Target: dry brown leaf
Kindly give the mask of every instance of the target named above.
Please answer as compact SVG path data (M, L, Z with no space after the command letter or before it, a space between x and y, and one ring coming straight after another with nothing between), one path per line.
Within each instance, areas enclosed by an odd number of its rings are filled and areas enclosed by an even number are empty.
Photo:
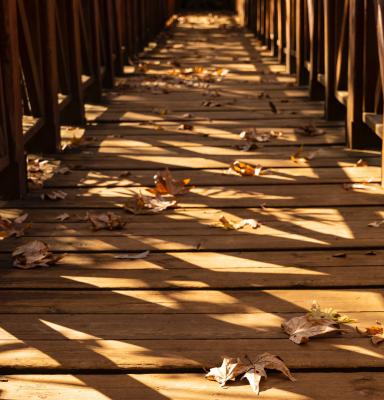
M301 135L304 136L309 136L311 137L323 135L325 134L325 131L321 129L316 128L314 125L306 125L308 126L303 126L296 129L296 132Z
M119 174L119 178L126 178L130 176L131 176L131 172L129 171L123 171L123 172Z
M93 231L104 230L102 229L111 230L119 230L123 229L126 224L126 222L122 220L120 216L112 212L106 212L108 213L94 214L87 213L87 220L91 223Z
M62 222L63 222L70 218L70 216L68 213L64 213L59 215L54 219L59 221Z
M33 187L38 188L43 187L44 182L52 178L56 174L68 174L70 171L69 167L65 166L60 166L58 162L54 161L46 160L42 160L36 156L30 155L27 160L28 181Z
M355 166L358 167L364 167L368 166L368 164L365 160L361 159L360 159L356 162Z
M343 184L343 188L348 191L356 189L367 190L372 191L376 191L378 187L370 185L371 182L366 181L368 182L354 183L345 183Z
M384 219L379 221L374 221L368 224L368 227L378 228L384 224Z
M373 344L377 345L384 341L384 329L383 325L379 322L377 322L377 324L363 330L359 329L361 328L356 327L357 332L363 336L368 337L370 337Z
M240 133L240 139L252 142L261 143L269 142L270 140L270 135L265 133L261 134L258 134L256 129L255 128L251 128L245 130Z
M269 134L271 135L269 136L275 138L279 138L283 137L284 134L282 133L284 132L271 130Z
M341 332L340 324L355 322L347 316L341 315L335 310L331 308L322 310L318 304L314 302L309 312L305 316L294 317L291 319L282 323L282 330L291 337L288 338L295 343L300 344L308 342L311 337L323 335L336 332Z
M260 388L260 383L262 378L267 379L267 374L265 369L272 369L277 370L284 374L287 378L294 382L297 381L292 375L289 369L285 364L281 358L270 353L267 352L260 355L255 361L251 361L252 366L244 375L241 379L247 379L253 391L257 394L259 394Z
M194 130L194 126L191 124L187 124L183 123L185 124L180 124L177 129L180 130L187 130L192 131Z
M24 236L26 230L30 228L32 224L26 224L24 223L28 217L27 213L22 215L13 219L13 220L0 216L0 239L3 239L13 237L19 237Z
M42 193L41 195L41 199L44 200L48 199L49 200L55 201L58 200L62 200L66 198L68 194L66 192L59 190L53 190L51 191Z
M30 269L35 268L41 266L47 266L52 265L56 263L65 256L63 255L55 255L49 251L48 245L44 242L35 240L18 247L14 250L12 254L13 260L13 266L17 268L24 269Z
M272 101L269 101L269 105L271 110L274 114L278 113L278 111L275 105Z
M257 357L257 359L253 362L247 356L248 362L244 363L238 358L224 358L221 366L213 368L205 375L207 379L216 381L223 387L230 381L234 381L241 375L242 375L241 379L247 379L253 391L258 394L260 390L260 382L262 378L267 379L266 369L273 369L281 372L292 381L297 381L290 372L290 371L281 358L272 354L266 352Z
M212 368L210 370L205 376L207 379L217 381L220 385L220 386L224 387L228 381L235 381L238 376L245 373L249 367L249 366L242 363L240 359L228 358L224 358L221 366Z
M164 197L159 194L155 196L147 196L140 193L135 194L132 200L132 204L126 204L125 209L130 212L137 215L142 214L150 214L159 213L167 209L176 205L177 201L173 197L169 198Z
M239 161L238 160L233 162L227 172L229 174L233 174L243 176L258 176L263 175L266 170L265 168L260 165L258 165L254 166L245 162Z
M236 223L230 220L228 220L225 216L221 216L219 220L225 229L230 230L239 230L249 225L252 229L256 229L260 227L261 225L259 222L254 219L244 219Z
M296 344L300 344L308 342L311 337L322 335L332 332L340 332L340 329L336 325L334 321L324 320L320 321L310 320L309 321L307 316L302 316L298 317L294 317L288 321L283 322L282 329L290 336L289 339Z
M113 258L118 259L126 259L130 260L143 259L147 257L150 253L148 250L137 254L127 254L117 255Z
M167 168L165 171L159 172L154 176L155 189L147 189L150 193L163 195L165 194L169 194L173 196L180 195L187 193L191 189L187 186L190 182L190 178L185 178L181 180L175 179L170 171Z

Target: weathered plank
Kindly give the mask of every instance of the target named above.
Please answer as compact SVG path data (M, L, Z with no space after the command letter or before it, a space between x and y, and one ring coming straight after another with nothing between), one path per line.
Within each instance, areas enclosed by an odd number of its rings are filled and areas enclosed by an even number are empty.
M275 186L268 185L223 186L200 187L192 188L190 192L179 197L178 207L185 208L223 208L236 206L240 208L249 207L256 207L264 204L268 207L314 207L335 206L382 205L384 189L376 184L370 184L365 187L346 190L342 184L329 184L319 185L313 184L301 185L294 184L290 185L280 185L277 192ZM132 198L133 194L144 190L136 187L128 188L97 188L86 188L66 189L68 197L64 200L58 201L41 200L39 191L31 194L28 199L22 201L0 202L1 207L15 208L19 207L36 208L116 208L124 206ZM228 201L235 199L235 204Z
M196 368L200 369L217 365L221 362L223 354L235 357L246 354L253 360L259 354L267 351L280 356L290 368L299 369L344 368L348 369L361 368L382 368L384 364L384 347L373 347L368 338L331 338L314 340L303 346L295 345L287 339L245 339L169 340L105 340L95 337L90 332L84 332L81 340L66 340L66 333L71 332L71 328L54 325L48 326L49 315L41 323L41 329L50 329L51 335L50 340L28 340L14 339L1 341L2 347L12 350L0 353L0 368L5 369L11 368L20 370L41 369L66 371L93 370L106 370L113 372L121 370L142 371L158 369L167 371Z
M372 182L376 183L380 182L381 176L380 166L375 166L359 168L354 167L324 168L325 167L301 168L299 166L296 168L271 168L263 173L263 175L252 177L245 179L235 175L228 174L226 169L182 170L175 171L172 175L177 179L182 179L186 177L191 178L191 184L201 186L208 186L214 183L217 185L227 185L231 186L238 185L260 184L264 185L268 184L272 185L281 184L302 184L315 182L320 184L331 183L366 182L368 178ZM45 182L45 187L54 187L58 188L73 187L112 187L149 186L153 185L153 181L154 171L139 170L129 171L125 174L122 170L90 171L85 171L73 170L69 175L57 175Z
M0 385L0 389L4 399L22 400L26 399L40 400L43 395L45 400L65 400L69 399L84 400L103 400L110 398L117 400L125 400L130 397L139 400L183 400L190 398L197 400L205 400L209 398L215 398L252 400L256 397L247 385L231 384L228 389L221 388L218 384L205 380L202 373L166 374L73 375L15 375L5 376ZM384 372L329 372L325 373L317 372L296 372L295 376L298 382L292 382L275 374L269 374L268 382L262 382L259 398L273 400L279 399L294 400L310 399L323 400L349 398L358 400L380 398L384 388Z
M250 314L255 323L259 318L257 314L271 313L277 316L284 314L299 313L305 313L310 307L314 299L324 308L332 308L349 315L356 314L360 325L377 318L378 312L382 313L384 301L382 291L373 289L318 289L294 291L290 290L225 290L221 291L211 290L206 288L203 301L199 290L169 291L139 290L120 290L110 291L97 289L92 291L88 290L57 291L53 290L3 290L0 294L0 313L4 319L9 314L93 314L113 314L115 319L120 314L188 314L244 314L240 317L245 319L245 314ZM179 322L170 324L162 329L173 329ZM155 325L149 330L157 335ZM99 325L103 322L101 317L97 320ZM212 316L206 316L208 323ZM158 317L153 317L154 325ZM130 324L136 319L133 315ZM75 321L81 321L80 315ZM269 318L274 317L270 314Z

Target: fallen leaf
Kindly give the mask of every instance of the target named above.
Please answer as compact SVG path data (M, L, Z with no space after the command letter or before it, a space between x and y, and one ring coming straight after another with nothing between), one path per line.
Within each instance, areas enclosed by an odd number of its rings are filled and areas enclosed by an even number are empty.
M370 337L373 344L377 345L384 341L384 328L382 324L378 322L377 325L372 326L363 330L359 329L361 328L356 327L357 332L363 336L368 337Z
M348 191L355 189L359 189L366 190L374 191L378 188L369 184L371 182L362 182L360 183L345 183L343 184L343 188Z
M262 378L267 379L266 369L273 369L281 372L292 381L296 381L281 358L272 354L266 352L257 357L257 359L253 362L247 357L249 362L247 363L242 362L239 358L224 358L221 366L213 368L205 375L207 379L216 381L223 387L230 381L234 381L242 374L241 380L247 379L253 391L258 394L260 390L260 382Z
M253 129L248 129L241 132L240 134L240 138L247 141L261 143L269 142L270 140L270 135L263 133L265 134L258 134L256 129L252 128Z
M142 259L146 258L150 253L150 251L144 251L144 252L136 254L127 254L117 255L113 258L118 259L127 259L129 260Z
M289 368L285 364L281 358L270 353L267 352L262 354L254 361L250 360L252 367L245 373L241 379L247 379L253 391L257 394L259 394L260 388L260 383L262 378L267 379L267 374L265 369L272 369L277 370L281 372L292 381L294 382L297 380L291 375Z
M325 131L317 128L312 124L312 125L303 126L296 129L296 132L303 136L309 136L311 137L323 135L325 134Z
M54 219L59 221L62 222L70 218L70 216L68 213L64 213L59 215Z
M238 376L245 373L249 367L248 365L244 365L238 357L238 359L230 358L224 358L221 366L212 368L210 370L205 376L207 379L217 381L220 385L220 386L224 387L228 381L235 381Z
M332 308L321 309L320 305L315 301L314 301L308 314L308 316L312 319L318 320L322 320L325 319L334 321L338 323L349 323L356 322L356 320L352 319L346 315L342 315L336 310Z
M192 131L194 130L194 126L190 124L187 124L183 123L185 124L180 124L177 129L180 130L187 130Z
M339 258L346 258L347 256L347 254L343 252L339 253L336 253L332 255L332 257Z
M270 134L271 137L276 138L280 138L284 135L283 132L279 131L277 131L271 130L269 134Z
M125 209L130 212L137 215L142 214L150 214L159 213L167 209L176 205L177 201L173 197L169 199L164 197L159 194L155 196L147 196L140 193L136 194L136 192L133 198L132 205L128 204L125 205Z
M355 166L358 167L364 167L368 166L368 164L365 160L361 159L360 159L356 162Z
M322 310L318 304L314 302L309 312L305 316L294 317L291 319L282 323L282 328L284 332L290 336L289 339L296 344L300 344L308 342L311 337L323 335L336 332L341 332L340 324L355 322L347 316L341 315L335 310L331 308Z
M19 237L24 236L26 230L30 228L32 224L24 224L24 223L28 217L27 213L22 215L13 219L13 220L0 216L0 239L3 239L13 237Z
M269 101L269 105L271 109L271 110L275 115L278 111L275 105L272 101Z
M46 199L54 201L58 200L62 200L66 198L68 194L66 192L59 190L53 190L49 192L45 192L41 194L41 198L42 200L46 200Z
M187 186L190 182L190 178L185 178L181 180L175 179L170 171L167 168L165 171L159 172L154 176L155 189L147 189L150 193L163 195L164 194L169 194L173 196L180 195L187 193L191 189Z
M87 213L87 220L91 223L93 231L104 230L102 229L111 230L119 230L123 229L126 224L126 222L122 220L120 216L112 212L106 212L108 213L94 214Z
M259 222L254 219L244 219L236 223L227 219L225 216L221 216L219 220L222 224L225 229L232 230L239 230L249 225L252 229L256 229L260 227L261 225Z
M129 171L123 171L123 172L119 174L119 178L125 178L131 176L131 172Z
M56 263L65 256L63 255L55 255L49 251L48 245L44 242L35 240L18 247L14 250L12 254L13 260L13 266L17 268L24 269L30 269L35 268L39 266L47 266L52 265Z
M374 221L368 224L368 227L378 228L382 225L384 224L384 219L379 221Z
M243 176L258 176L263 175L263 174L266 170L265 168L260 165L253 166L253 165L240 161L239 162L238 160L233 162L227 172L227 173L232 174Z

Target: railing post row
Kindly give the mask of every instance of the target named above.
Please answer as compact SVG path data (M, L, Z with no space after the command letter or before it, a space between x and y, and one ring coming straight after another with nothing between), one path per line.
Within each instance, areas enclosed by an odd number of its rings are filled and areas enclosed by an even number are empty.
M101 101L103 88L113 87L116 76L124 75L124 66L134 60L136 55L159 33L176 10L176 0L0 0L0 193L2 197L21 197L27 193L26 153L30 152L53 153L61 150L60 124L84 125L86 121L85 101Z
M384 70L384 51L382 47L384 32L383 23L379 16L384 14L384 0L378 0L248 0L238 0L237 8L241 8L248 28L265 44L271 49L271 54L278 57L279 63L284 63L289 74L296 74L297 85L307 86L310 99L324 99L324 117L330 120L345 119L347 146L351 148L380 148L380 139L383 135L382 128L384 76L379 77L379 66Z

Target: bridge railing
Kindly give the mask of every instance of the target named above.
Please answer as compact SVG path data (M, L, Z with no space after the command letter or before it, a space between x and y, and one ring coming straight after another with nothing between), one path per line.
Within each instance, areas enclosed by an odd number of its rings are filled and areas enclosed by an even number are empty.
M0 193L8 197L20 197L27 192L26 165L26 153L33 151L50 153L60 151L60 125L65 124L83 124L85 120L84 102L98 102L101 98L102 90L113 86L115 77L123 74L124 65L131 61L162 29L175 11L175 0L0 0Z
M314 99L325 99L325 117L330 120L345 119L347 136L346 140L349 147L359 149L379 147L383 128L383 91L384 71L383 16L384 4L382 0L238 0L238 5L245 24L260 39L268 46L281 63L285 64L288 72L296 74L298 85L308 85L310 97Z

